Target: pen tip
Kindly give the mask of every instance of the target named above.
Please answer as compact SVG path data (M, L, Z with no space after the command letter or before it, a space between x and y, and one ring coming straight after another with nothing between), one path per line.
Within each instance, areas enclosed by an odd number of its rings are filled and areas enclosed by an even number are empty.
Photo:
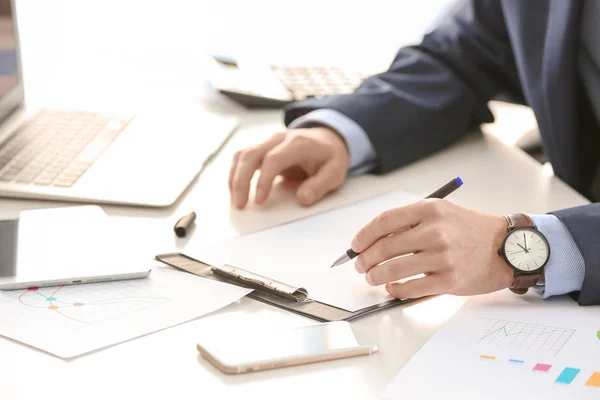
M459 177L457 176L455 179L456 183L460 186L463 185L463 180Z

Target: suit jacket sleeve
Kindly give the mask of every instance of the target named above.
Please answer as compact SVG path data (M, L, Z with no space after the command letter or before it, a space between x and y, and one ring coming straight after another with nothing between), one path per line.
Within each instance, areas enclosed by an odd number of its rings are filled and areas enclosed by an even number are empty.
M572 208L554 212L552 214L556 215L566 226L571 234L584 259L585 267L585 275L583 285L581 291L574 296L580 305L600 305L600 202L588 205Z
M426 36L420 45L401 49L387 72L369 78L352 94L331 96L320 99L311 99L291 104L286 109L285 122L288 126L293 120L315 109L326 108L336 110L359 124L367 134L376 152L377 172L383 173L425 156L450 144L468 132L474 125L493 121L493 116L487 106L487 101L497 94L500 87L509 94L521 98L521 91L500 2L496 0L469 0L461 3L443 24Z

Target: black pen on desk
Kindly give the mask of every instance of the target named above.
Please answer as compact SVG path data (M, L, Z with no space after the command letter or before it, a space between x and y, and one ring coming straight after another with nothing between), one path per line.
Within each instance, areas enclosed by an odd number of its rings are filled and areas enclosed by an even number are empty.
M184 237L190 229L196 218L196 212L192 212L189 214L184 216L178 220L174 227L175 234L179 237Z
M460 177L456 177L451 180L435 191L426 197L426 199L431 198L436 198L440 199L444 198L453 192L460 187L464 183ZM332 264L330 268L343 264L358 256L360 254L355 252L350 248Z

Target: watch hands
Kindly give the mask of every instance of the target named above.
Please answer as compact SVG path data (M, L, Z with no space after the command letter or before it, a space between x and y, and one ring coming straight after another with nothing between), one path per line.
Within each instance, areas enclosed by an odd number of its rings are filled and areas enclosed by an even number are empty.
M522 246L518 243L517 244L521 249L527 253L528 252L526 248Z
M529 251L528 252L527 247L526 236L524 232L523 231L523 235L525 246L525 248L524 249L527 254Z

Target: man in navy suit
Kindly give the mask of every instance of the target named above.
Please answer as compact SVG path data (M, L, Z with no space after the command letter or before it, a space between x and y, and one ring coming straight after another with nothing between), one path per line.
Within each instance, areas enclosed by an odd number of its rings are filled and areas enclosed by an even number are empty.
M347 175L367 172L384 173L443 148L459 139L475 126L494 120L486 102L502 93L531 107L537 119L544 147L556 175L593 201L600 201L600 26L600 0L464 0L443 24L426 36L420 45L401 49L387 72L368 78L354 93L294 103L286 109L285 122L289 129L274 136L265 142L238 152L234 158L229 181L233 204L241 209L247 204L251 177L260 169L255 200L259 205L266 200L276 175L302 179L297 195L301 205L310 205L343 184ZM445 293L464 295L485 293L509 287L515 283L516 273L497 252L505 239L510 221L503 217L481 213L441 200L433 200L391 210L377 217L356 234L351 248L360 253L355 267L373 285L384 285L392 296L403 298ZM539 277L528 286L541 287L544 297L570 293L583 305L600 304L600 203L526 217L546 238L553 253ZM424 272L425 277L401 283L400 279ZM413 252L419 253L409 257L395 258Z

